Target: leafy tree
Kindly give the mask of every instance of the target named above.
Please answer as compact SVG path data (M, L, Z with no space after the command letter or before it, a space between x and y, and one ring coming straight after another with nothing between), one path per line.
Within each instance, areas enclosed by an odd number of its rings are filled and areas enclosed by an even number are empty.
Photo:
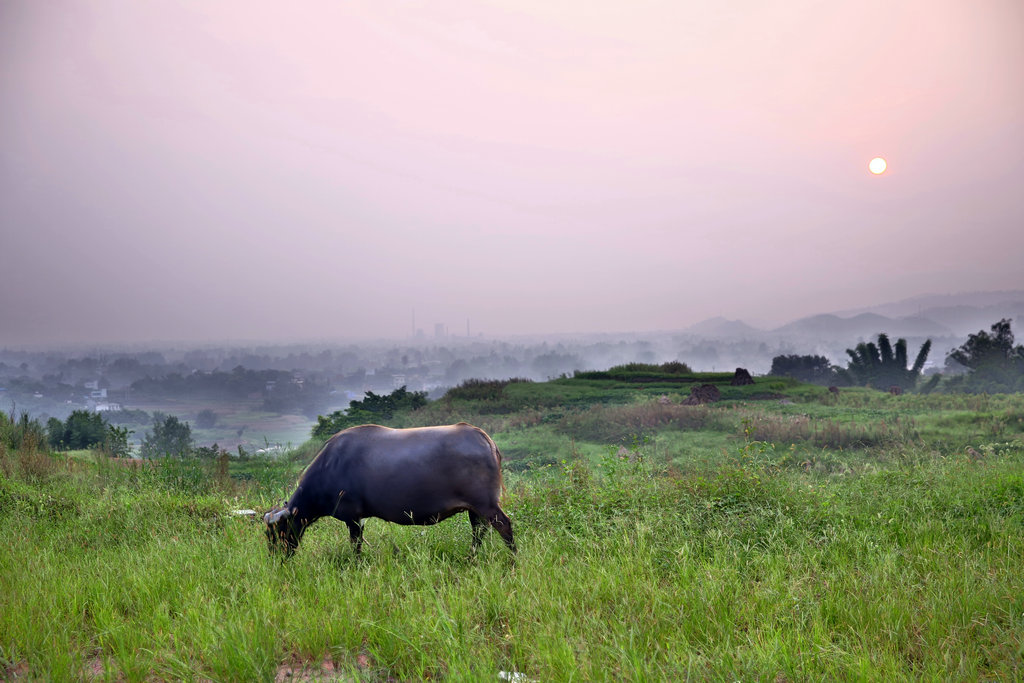
M65 425L63 421L55 417L50 417L47 421L46 425L47 435L47 441L51 448L60 448L63 442Z
M908 369L907 341L902 338L898 339L894 348L886 334L882 333L878 337L878 344L861 342L853 349L847 349L850 361L845 373L852 384L868 386L883 389L894 386L906 391L914 387L926 360L931 347L930 338L922 345L912 367Z
M769 374L775 376L786 376L805 382L828 386L837 382L837 369L832 365L827 357L818 355L782 355L774 357Z
M50 418L46 425L47 441L52 448L78 450L76 449L101 448L107 453L116 457L126 457L129 453L128 437L132 432L126 427L116 427L107 423L103 415L85 410L76 410L63 422L56 418Z
M118 457L122 458L130 456L130 448L128 440L129 436L133 432L126 427L117 427L113 425L107 425L107 434L103 446L104 452L113 457Z
M1024 379L1024 346L1014 346L1015 339L1011 329L1011 319L1004 318L991 326L991 333L983 331L968 336L968 340L962 345L948 354L946 361L947 366L956 363L969 369L969 376L960 382L961 387L969 391L1013 391L1021 387Z
M100 446L104 443L108 433L108 426L101 414L85 410L77 410L72 412L65 422L63 433L59 445L64 448L73 450L90 448Z
M405 385L387 395L379 395L367 390L362 401L352 400L347 411L335 411L328 416L318 416L316 425L311 432L314 437L325 439L344 429L362 424L387 422L393 418L396 412L415 410L427 404L427 392L409 392Z
M141 447L142 456L148 458L164 456L184 457L190 454L194 446L190 426L187 422L183 423L175 416L156 413L154 417L153 432L145 434Z

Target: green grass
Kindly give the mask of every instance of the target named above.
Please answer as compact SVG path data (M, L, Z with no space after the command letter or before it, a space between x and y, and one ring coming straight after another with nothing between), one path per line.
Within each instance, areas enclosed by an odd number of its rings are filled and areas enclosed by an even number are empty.
M292 560L270 558L259 523L229 514L235 508L265 509L286 495L318 445L309 443L296 458L233 461L227 474L211 462L163 461L130 469L102 458L56 457L29 451L0 451L0 512L8 522L0 555L0 663L7 675L43 680L120 679L274 680L290 668L363 680L496 680L498 671L521 671L533 680L933 680L1020 680L1024 673L1024 449L1019 433L1024 397L894 397L869 391L843 391L838 400L797 387L790 400L738 400L707 407L678 406L640 392L623 399L490 413L480 406L437 406L399 418L406 422L481 418L506 456L504 507L512 518L520 552L514 562L494 533L474 560L468 556L470 531L464 515L432 527L401 527L369 519L363 557L353 556L344 525L328 519L312 527ZM884 435L897 418L913 428L852 447L821 445L805 425ZM623 426L623 434L599 432L601 423Z

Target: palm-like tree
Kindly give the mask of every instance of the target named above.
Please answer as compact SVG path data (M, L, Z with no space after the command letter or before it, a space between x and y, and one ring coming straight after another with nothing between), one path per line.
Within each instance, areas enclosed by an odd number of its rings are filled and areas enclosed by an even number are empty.
M902 338L898 339L894 348L885 332L878 335L878 344L861 342L853 349L846 349L850 359L846 372L852 383L859 385L869 385L881 389L897 386L902 390L910 389L915 385L931 348L931 339L926 340L919 352L912 367L908 369L907 341Z

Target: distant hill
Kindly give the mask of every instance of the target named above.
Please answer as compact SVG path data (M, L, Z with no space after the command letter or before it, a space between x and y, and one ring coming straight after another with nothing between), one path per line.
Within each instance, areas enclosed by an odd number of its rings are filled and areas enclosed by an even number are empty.
M1003 318L1013 318L1020 324L1024 324L1024 290L1009 290L1007 291L962 293L945 295L925 295L894 302L857 309L835 312L837 316L850 317L865 313L872 313L893 318L914 318L925 319L941 326L956 336L965 336L983 329L988 330L992 324Z
M772 332L782 335L810 336L818 338L847 338L872 337L883 332L893 337L952 336L953 332L945 326L928 319L916 316L904 318L891 318L873 313L864 313L846 318L831 314L823 314L800 319L776 329Z
M1024 324L1024 300L1013 302L1009 301L994 305L981 307L961 306L941 307L926 309L923 314L953 330L959 336L965 336L981 330L989 330L993 324L1004 318L1012 318L1014 322L1014 329L1020 329Z
M736 338L757 337L763 335L764 331L749 325L741 320L731 320L718 316L699 322L683 330L694 335L717 338Z

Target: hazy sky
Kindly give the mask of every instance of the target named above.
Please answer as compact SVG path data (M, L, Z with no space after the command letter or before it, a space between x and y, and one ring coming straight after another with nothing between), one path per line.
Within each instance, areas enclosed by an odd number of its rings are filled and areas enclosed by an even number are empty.
M1018 0L690 1L503 0L491 2L70 1L0 0L0 344L167 340L287 339L410 335L411 317L431 336L436 321L463 335L469 317L473 334L676 329L716 314L766 324L920 294L1024 287L1024 4ZM871 176L867 162L879 154L890 162L886 174Z

